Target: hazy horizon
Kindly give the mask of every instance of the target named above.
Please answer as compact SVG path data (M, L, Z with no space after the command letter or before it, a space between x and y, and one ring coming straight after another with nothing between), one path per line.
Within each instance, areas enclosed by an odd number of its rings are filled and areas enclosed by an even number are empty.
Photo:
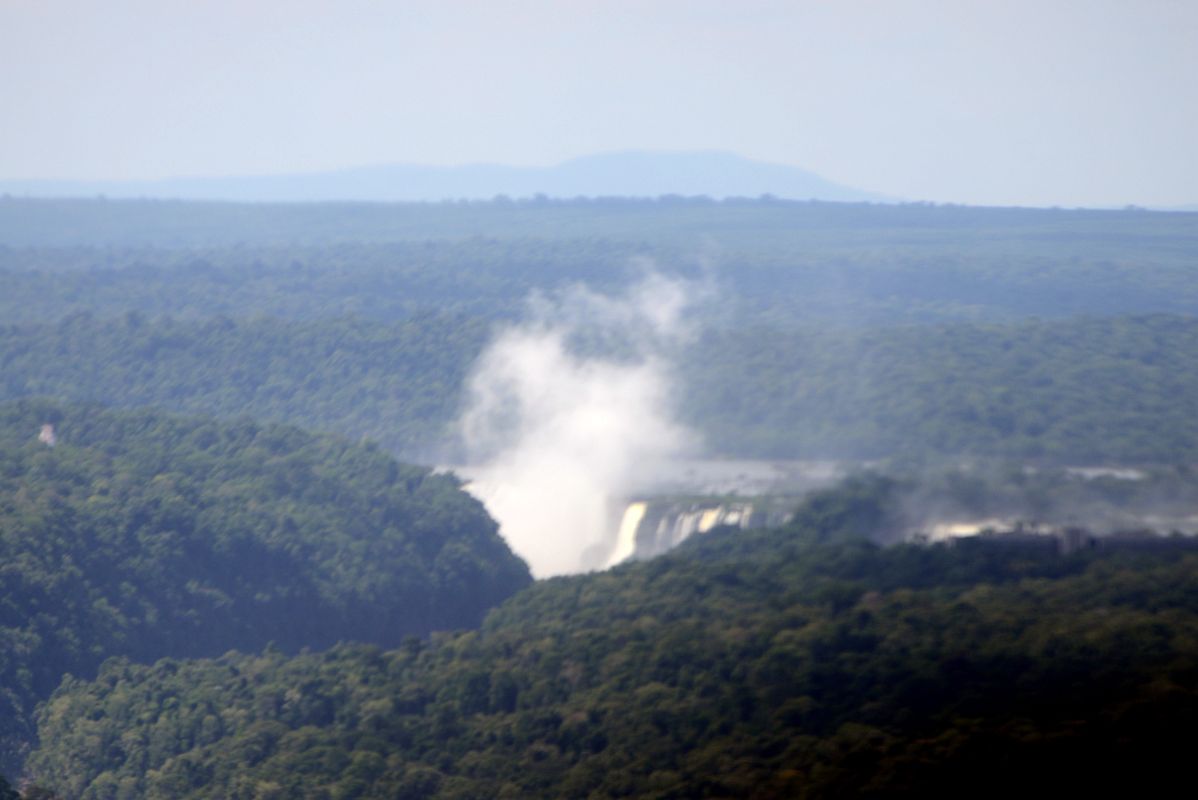
M717 151L673 152L624 151L583 156L548 167L518 167L496 164L475 164L456 166L428 166L405 164L366 165L331 171L213 177L183 177L144 181L11 181L0 178L0 194L16 197L205 200L258 203L329 202L432 202L492 199L496 197L534 198L705 196L717 199L769 196L786 199L852 202L893 202L903 200L833 183L802 169L745 159L733 153Z
M835 183L893 197L984 205L1192 207L1198 182L1198 96L1188 84L1198 69L1198 4L1165 0L1140 3L1019 0L999 6L915 0L887 3L745 2L550 2L543 0L420 2L210 2L127 0L91 5L54 0L0 4L0 60L7 78L0 86L0 180L147 180L314 173L388 164L549 166L592 154L626 151L729 151L751 160L802 168Z

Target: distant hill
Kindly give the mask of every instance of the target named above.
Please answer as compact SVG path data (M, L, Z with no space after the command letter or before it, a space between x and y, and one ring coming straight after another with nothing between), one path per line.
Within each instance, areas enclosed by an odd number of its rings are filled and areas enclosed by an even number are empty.
M791 166L754 161L726 152L646 152L634 151L580 157L552 167L521 167L487 164L453 166L383 165L324 172L265 176L240 176L129 181L0 180L0 194L40 197L168 198L251 202L394 201L435 201L447 199L488 199L496 196L527 197L542 195L553 197L602 196L653 197L668 195L723 197L755 197L768 194L782 198L854 202L894 199L833 183L813 173Z

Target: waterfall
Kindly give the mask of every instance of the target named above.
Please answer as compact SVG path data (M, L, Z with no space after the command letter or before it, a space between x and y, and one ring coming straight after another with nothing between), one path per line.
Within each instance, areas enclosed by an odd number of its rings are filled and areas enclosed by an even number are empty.
M635 502L628 505L623 514L618 531L615 549L608 561L606 567L611 567L624 561L634 554L636 546L637 533L647 510L647 504L643 502Z
M721 516L724 511L724 506L717 506L717 507L703 510L697 528L697 532L702 533L706 533L719 523Z

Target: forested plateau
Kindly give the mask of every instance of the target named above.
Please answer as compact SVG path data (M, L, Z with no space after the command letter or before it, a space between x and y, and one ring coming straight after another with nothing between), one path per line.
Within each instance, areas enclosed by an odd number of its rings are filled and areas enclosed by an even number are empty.
M83 218L75 225L53 201L0 201L0 274L8 290L0 299L0 321L49 321L80 310L107 317L135 309L151 316L359 316L387 322L432 309L492 318L518 315L528 294L578 282L610 292L651 268L708 281L719 300L701 311L708 322L739 324L747 318L776 327L812 322L839 326L1108 314L1198 312L1198 289L1192 279L1193 254L1198 248L1198 215L826 204L763 204L700 206L627 202L603 206L522 206L523 227L483 224L506 213L502 204L473 206L283 207L276 210L292 221L314 216L341 230L352 230L336 221L383 214L401 221L441 214L452 230L380 226L380 238L309 242L295 223L289 238L273 240L250 228L230 242L220 232L183 244L155 239L155 218L138 203L77 202ZM41 208L57 225L28 243L11 216L27 207ZM148 241L105 235L99 221L110 210L118 227L149 234ZM159 204L183 220L205 217L206 204ZM216 206L223 216L254 216L261 206ZM631 230L612 229L604 223L613 213L636 224ZM676 219L683 234L653 223ZM567 212L577 225L559 224Z
M673 405L682 420L702 435L709 450L727 456L783 458L991 457L1054 463L1186 464L1198 449L1198 319L1157 315L995 323L965 323L861 329L741 327L707 330L676 353ZM454 422L462 410L465 379L493 329L484 319L432 313L392 324L342 319L308 320L253 319L151 320L135 314L107 320L79 314L54 323L9 325L0 329L0 398L50 396L122 406L149 406L228 417L242 414L370 439L411 458L443 458L453 452Z
M150 405L222 416L241 413L374 440L412 459L452 456L452 424L462 407L462 385L475 359L496 331L523 318L531 295L546 298L575 285L615 294L649 270L672 275L698 288L687 321L696 335L670 355L676 411L714 455L776 458L995 457L1050 461L1177 463L1198 446L1195 406L1198 214L821 203L693 198L495 201L470 203L277 205L0 198L0 390L6 398L46 395L126 406Z
M732 252L830 251L941 251L996 248L1009 253L1108 258L1180 257L1194 247L1198 212L1152 212L1134 208L1114 210L985 207L922 203L852 203L784 200L770 197L715 200L706 197L496 198L490 201L426 203L245 203L160 200L42 199L0 196L0 241L13 248L74 246L194 248L264 246L312 246L465 240L471 238L566 240L591 239L694 248L709 243Z

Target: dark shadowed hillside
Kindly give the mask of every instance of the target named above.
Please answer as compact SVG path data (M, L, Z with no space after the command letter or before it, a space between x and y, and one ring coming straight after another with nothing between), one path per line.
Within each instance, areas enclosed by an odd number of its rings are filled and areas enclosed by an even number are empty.
M29 401L0 408L0 702L3 706L3 769L11 774L29 740L32 708L68 673L87 676L108 656L124 655L138 660L220 654L231 648L259 649L269 642L290 651L353 640L395 645L408 635L478 623L486 610L529 582L528 568L507 549L483 508L450 478L398 463L376 447L243 420L225 423L178 418L151 411L113 412L91 407Z
M1198 603L1195 556L1060 556L1042 549L913 547L879 549L852 536L878 523L888 483L858 483L816 499L789 529L748 534L714 533L669 556L601 574L542 582L506 602L479 631L408 642L396 651L354 646L289 659L275 652L145 666L110 660L95 682L67 681L39 715L45 745L30 761L35 778L70 797L99 798L121 792L152 798L299 796L416 797L909 797L1003 796L1031 784L1056 792L1155 791L1186 772L1186 732L1198 719Z

